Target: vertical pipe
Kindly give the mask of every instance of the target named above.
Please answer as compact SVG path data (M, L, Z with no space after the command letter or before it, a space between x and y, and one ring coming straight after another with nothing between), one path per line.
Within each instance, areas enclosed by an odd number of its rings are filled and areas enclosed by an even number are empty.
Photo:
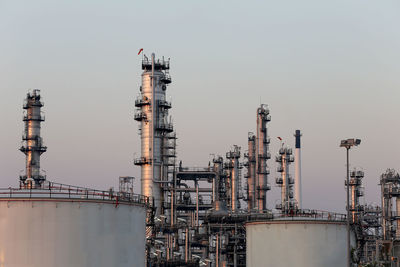
M156 54L152 53L151 58L151 130L151 147L150 145L151 151L151 165L153 166L151 171L152 175L152 179L154 180L154 145L155 137L154 139L155 129L155 88L154 83L155 85L154 78L154 67L155 55Z
M288 185L287 176L287 172L286 165L287 167L286 160L287 162L286 156L287 156L286 153L282 154L282 178L281 197L281 201L282 211L288 212L287 202L288 204L287 191L287 183Z
M197 180L195 185L196 187L196 225L198 228L199 224L199 187L198 182Z
M176 174L174 170L173 175L173 188L172 192L173 200L172 202L171 200L172 206L171 210L173 215L172 216L172 223L175 224L176 220L176 210L175 212L176 206L176 193L177 183ZM174 168L175 170L175 165Z
M231 174L231 209L234 213L236 211L237 203L237 178L236 180L237 169L235 165L235 160L233 157L231 160L232 167Z
M216 267L219 267L219 233L217 233L216 236Z
M385 181L382 174L380 183L381 187L381 198L382 216L382 223L383 239L386 240L387 240L386 222L387 212L386 210L387 208L385 194Z
M346 146L347 160L346 168L347 170L347 193L347 218L346 222L347 232L347 266L350 267L351 267L351 259L350 240L350 213L349 204L350 206L349 199L349 149L351 148L347 147Z
M236 267L237 267L237 225L235 222L234 235L235 240L234 249L234 253L233 258L234 256L234 262L233 266Z
M399 239L400 239L400 197L396 197L396 211L397 221L396 219L397 224L396 231L396 238Z
M171 192L171 198L170 203L171 201L170 208L170 224L172 228L174 225L174 200L175 196L173 195L175 195L174 191L175 193L175 188L173 187L170 192Z
M302 186L301 167L301 140L300 140L302 135L300 131L301 130L296 130L295 133L295 184L295 199L297 202L298 208L302 210Z
M351 217L352 223L355 223L356 221L356 209L358 205L357 188L352 182L351 183L351 192L350 196L351 202L350 208L351 206ZM351 181L354 179L352 177Z
M215 202L216 198L215 196L216 194L216 181L217 177L215 176L212 181L212 202Z
M166 234L166 257L167 261L169 260L170 252L170 235L168 234Z
M185 263L189 262L188 261L189 253L188 245L189 247L189 230L188 226L186 226L185 239Z

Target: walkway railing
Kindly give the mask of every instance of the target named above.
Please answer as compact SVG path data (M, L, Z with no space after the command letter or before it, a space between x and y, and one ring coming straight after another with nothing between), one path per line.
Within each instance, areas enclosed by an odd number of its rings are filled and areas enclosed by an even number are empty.
M287 220L297 221L304 220L310 220L319 221L317 220L342 222L346 221L346 215L334 212L315 210L304 209L302 210L296 210L290 211L286 213L249 213L247 220L250 221L255 221L265 219L269 219L280 220L278 219Z
M15 199L21 198L36 199L41 198L64 199L71 199L111 201L116 204L121 203L133 203L142 204L148 206L153 206L153 201L148 197L143 195L125 192L121 192L110 190L106 191L98 190L82 187L74 186L46 181L41 187L32 189L28 188L0 188L0 199L12 198Z

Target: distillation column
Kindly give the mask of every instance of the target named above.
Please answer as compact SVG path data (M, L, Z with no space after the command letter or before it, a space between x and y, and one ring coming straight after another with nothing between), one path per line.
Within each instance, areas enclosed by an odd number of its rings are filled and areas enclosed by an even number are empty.
M169 74L169 60L156 60L153 53L150 61L145 55L142 62L142 84L140 88L140 97L134 102L137 109L135 115L135 120L140 121L141 149L141 157L135 160L135 165L141 166L141 193L146 196L154 198L154 205L156 209L156 215L161 212L163 200L162 183L164 157L163 156L163 145L165 141L165 135L173 132L172 124L168 119L168 110L172 105L166 101L166 92L167 86L171 81Z
M226 158L228 159L228 166L230 175L230 188L231 192L230 193L231 198L230 204L231 202L231 209L233 212L240 208L239 197L240 199L240 187L241 189L240 182L240 167L239 163L240 153L240 147L239 147L235 145L231 151L226 154Z
M295 208L293 197L293 187L294 181L289 172L289 167L290 163L294 161L292 154L292 149L282 146L279 151L279 155L276 156L276 161L280 164L277 168L277 171L281 173L281 177L276 178L276 182L281 188L281 204L277 205L276 209L281 209L282 213L286 213L290 210Z
M364 177L364 173L363 171L354 169L354 170L350 172L350 178L349 182L350 190L350 210L352 215L351 219L353 223L356 223L358 216L358 212L360 207L360 203L359 198L364 195L363 194L362 183L362 178Z
M296 130L294 135L295 137L295 188L295 199L297 203L299 209L302 209L302 191L301 170L301 140L300 140L302 135L300 131L301 130Z
M400 182L400 178L399 174L392 169L388 169L385 173L381 175L380 181L381 189L382 213L382 224L383 240L391 240L393 236L392 233L393 226L392 203L393 191L397 190L393 190Z
M269 138L267 134L267 129L266 125L271 119L267 105L263 104L257 109L257 119L256 152L256 168L257 204L257 208L259 212L267 211L267 198L266 193L270 188L268 181L268 177L269 171L267 167L267 160L270 159L269 146Z
M255 158L256 150L255 141L256 137L255 137L254 133L250 132L248 134L248 152L245 156L247 157L247 164L246 162L247 170L247 176L246 174L247 182L247 203L248 209L249 211L255 208L256 206L256 185L255 181L256 169L256 156Z
M22 138L25 143L20 149L26 156L26 174L20 177L21 187L40 188L41 185L46 178L46 177L40 174L40 155L48 149L44 146L40 131L41 129L41 122L45 119L41 112L43 105L41 101L40 90L36 89L32 93L28 93L23 106L26 111L23 117L23 121L25 122L25 126L24 133Z

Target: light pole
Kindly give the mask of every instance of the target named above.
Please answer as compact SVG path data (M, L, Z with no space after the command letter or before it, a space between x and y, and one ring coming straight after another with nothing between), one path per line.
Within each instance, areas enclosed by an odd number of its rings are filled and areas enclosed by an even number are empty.
M341 140L340 147L345 147L346 149L346 158L347 162L346 166L347 171L346 180L347 201L347 225L346 223L347 229L347 258L348 256L347 265L349 267L351 267L351 260L350 239L350 222L349 195L349 151L353 146L357 146L361 143L361 139L348 139L344 140Z

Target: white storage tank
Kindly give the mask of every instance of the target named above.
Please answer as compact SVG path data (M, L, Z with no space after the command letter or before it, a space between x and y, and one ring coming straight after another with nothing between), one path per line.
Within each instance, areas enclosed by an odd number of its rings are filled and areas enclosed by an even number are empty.
M249 222L246 225L246 267L252 267L266 266L277 267L286 267L290 266L303 267L331 267L346 266L347 256L347 239L346 222L327 213L326 219L318 216L309 218L303 217L285 217L269 220ZM352 235L352 247L355 247L354 235Z
M122 267L145 266L145 239L146 199L137 195L127 197L106 192L67 188L60 190L54 188L47 190L20 190L0 191L0 267L106 267L115 266Z

